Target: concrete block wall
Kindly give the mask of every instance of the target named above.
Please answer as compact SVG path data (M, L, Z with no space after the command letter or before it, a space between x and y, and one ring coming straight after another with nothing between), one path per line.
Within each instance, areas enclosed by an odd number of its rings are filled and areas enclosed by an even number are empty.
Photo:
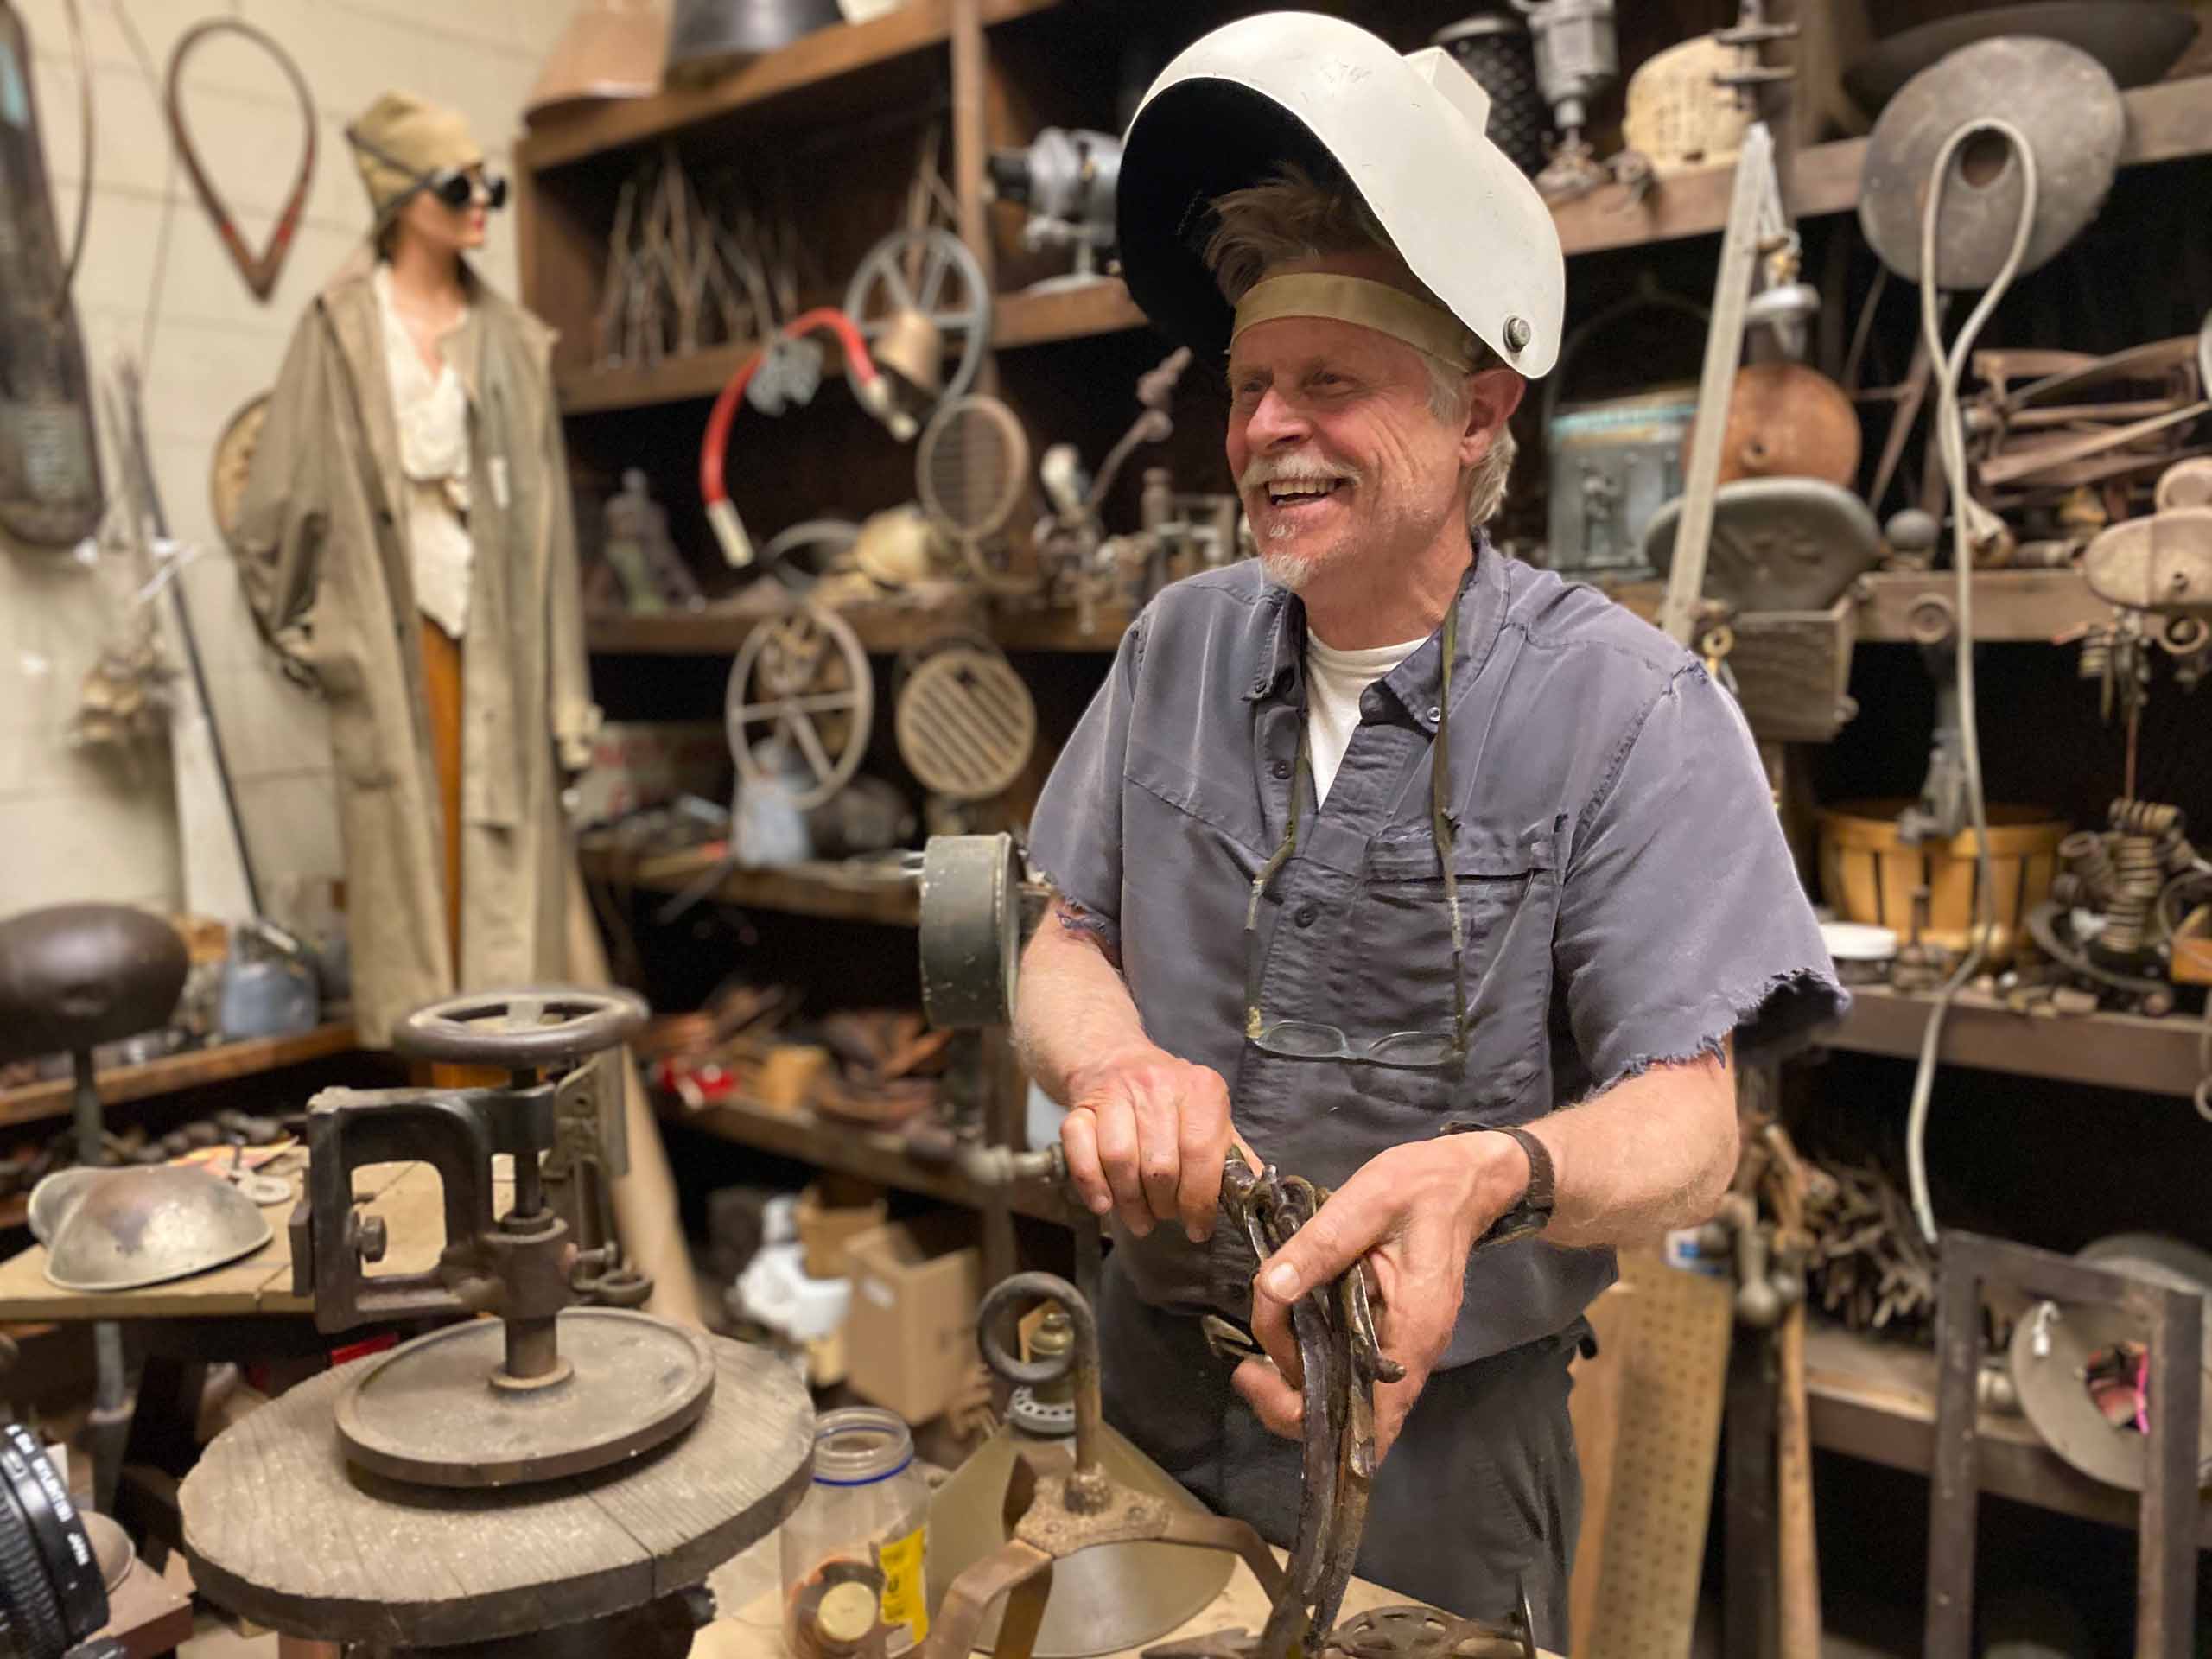
M213 523L207 493L213 444L235 410L272 384L298 315L364 233L367 208L341 129L380 92L397 86L460 109L503 169L526 94L578 0L80 0L92 67L96 114L90 232L75 294L94 376L105 378L122 349L142 358L149 444L171 534L195 551L183 577L266 900L281 916L302 887L342 871L327 730L316 702L283 680L265 658ZM130 601L124 574L48 550L14 548L0 535L0 916L43 904L93 898L181 908L194 896L165 743L124 755L72 748L67 735L81 678ZM282 42L305 75L316 104L316 162L302 225L270 301L253 299L172 153L159 90L174 43L196 22L219 12L239 16ZM183 111L213 180L251 246L263 244L289 192L302 147L302 118L282 70L249 41L221 35L198 47L183 77ZM63 0L12 0L32 36L35 89L62 236L69 235L81 173L77 74ZM505 293L516 293L512 213L496 215L479 269ZM149 86L132 29L153 66Z

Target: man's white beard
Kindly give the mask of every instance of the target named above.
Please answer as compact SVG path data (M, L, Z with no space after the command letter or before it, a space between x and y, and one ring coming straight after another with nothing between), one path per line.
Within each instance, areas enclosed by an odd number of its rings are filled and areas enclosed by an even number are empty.
M1319 573L1333 563L1334 545L1296 552L1287 548L1270 548L1265 537L1257 543L1256 555L1267 581L1295 594L1302 591Z

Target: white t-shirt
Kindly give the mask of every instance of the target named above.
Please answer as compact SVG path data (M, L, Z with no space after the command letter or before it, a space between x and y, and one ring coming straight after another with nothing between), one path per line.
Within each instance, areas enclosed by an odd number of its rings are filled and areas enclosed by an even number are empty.
M1308 739L1317 804L1325 801L1360 717L1360 700L1368 687L1390 672L1426 642L1426 639L1371 648L1341 650L1329 646L1309 630L1306 643Z

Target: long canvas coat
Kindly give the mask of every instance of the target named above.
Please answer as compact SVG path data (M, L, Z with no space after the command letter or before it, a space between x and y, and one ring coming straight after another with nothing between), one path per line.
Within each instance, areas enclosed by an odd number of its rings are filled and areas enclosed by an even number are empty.
M458 980L445 932L442 812L430 742L396 423L368 247L349 259L306 311L291 341L253 460L237 531L238 563L248 599L267 638L319 685L328 702L345 853L357 1033L365 1044L384 1046L397 1017L438 995L570 977L566 924L570 850L561 813L558 745L580 750L598 722L588 693L574 526L562 433L549 372L552 331L467 271L468 321L443 343L467 391L470 414L472 583L464 660L461 953Z

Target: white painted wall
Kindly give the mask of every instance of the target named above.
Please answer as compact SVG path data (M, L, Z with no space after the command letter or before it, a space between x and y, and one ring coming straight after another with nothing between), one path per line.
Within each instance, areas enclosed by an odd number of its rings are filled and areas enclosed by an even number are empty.
M82 0L97 105L91 228L76 296L94 375L105 376L120 347L144 357L148 438L172 534L203 551L188 571L188 594L266 897L281 916L285 890L342 871L326 732L318 706L269 666L213 525L207 490L213 442L235 409L272 383L298 314L365 231L366 207L341 128L382 91L396 86L462 111L501 168L541 61L575 10L575 0ZM82 677L117 616L116 585L61 554L10 546L0 535L0 914L70 899L100 899L173 907L184 904L183 850L166 753L150 750L132 761L71 748L67 734ZM160 79L175 40L197 20L224 10L255 24L284 45L307 77L318 105L316 168L303 222L276 289L265 304L250 295L172 155L157 86L149 86L123 23L134 24ZM296 102L278 67L249 42L220 35L198 48L185 75L184 112L212 175L250 245L260 245L288 192L302 142ZM78 86L63 0L11 0L33 35L35 86L63 237L68 236L79 178ZM516 292L512 213L496 216L480 269L504 292Z

